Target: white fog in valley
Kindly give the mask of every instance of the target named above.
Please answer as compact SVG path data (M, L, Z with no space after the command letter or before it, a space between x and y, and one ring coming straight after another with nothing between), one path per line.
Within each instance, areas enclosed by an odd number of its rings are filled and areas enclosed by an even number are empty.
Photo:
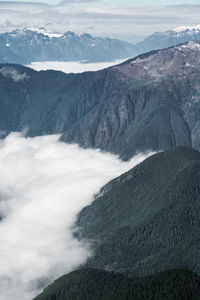
M80 73L88 71L96 71L113 66L119 64L128 59L129 58L125 59L121 59L109 62L91 63L78 62L74 61L75 62L55 61L33 62L29 65L26 66L29 67L37 71L44 70L54 70L61 71L68 74L69 73Z
M19 133L12 133L0 142L0 214L1 218L0 225L0 300L30 300L40 292L43 287L58 277L71 271L76 267L85 262L91 254L90 246L76 240L73 236L75 222L78 214L83 207L91 203L94 196L105 183L126 171L153 153L141 154L136 156L129 162L121 162L117 156L107 153L103 153L98 150L85 150L76 145L69 145L58 141L60 135L53 135L30 138L25 137Z

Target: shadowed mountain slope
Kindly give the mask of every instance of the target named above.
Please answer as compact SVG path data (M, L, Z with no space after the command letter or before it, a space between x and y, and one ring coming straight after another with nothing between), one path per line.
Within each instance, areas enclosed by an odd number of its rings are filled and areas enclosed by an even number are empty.
M198 275L189 271L181 270L172 270L141 278L129 278L123 275L118 274L95 269L83 269L71 273L58 279L43 291L43 293L35 298L35 300L94 300L126 300L124 299L134 300L186 300L190 299L195 300L199 300L200 288L200 279Z
M200 273L200 234L199 230L200 224L200 153L192 149L179 147L152 156L128 172L113 180L104 187L91 205L83 209L78 218L79 237L90 242L95 254L89 259L87 266L107 269L135 275L145 275L173 268L183 268L192 270Z
M200 109L200 42L191 42L179 46L149 53L128 61L120 65L96 72L88 72L80 74L66 74L54 71L43 71L39 72L17 65L0 65L0 87L1 91L0 100L1 109L0 114L0 133L7 133L14 130L28 129L28 135L34 136L43 134L60 133L63 141L71 143L79 143L82 147L98 148L118 154L125 159L132 157L137 151L156 150L162 150L177 146L191 146L200 150L200 123L199 119Z

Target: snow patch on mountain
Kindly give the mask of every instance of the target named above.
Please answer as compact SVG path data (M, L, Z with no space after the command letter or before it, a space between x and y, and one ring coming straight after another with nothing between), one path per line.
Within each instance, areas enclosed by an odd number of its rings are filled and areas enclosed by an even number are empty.
M179 50L186 48L195 49L200 49L200 43L197 41L189 41L189 42L178 47Z
M15 37L19 35L26 35L28 31L30 31L36 34L43 34L41 35L46 36L50 38L58 38L63 36L65 34L59 33L51 32L42 27L41 28L31 27L26 27L28 28L19 29L13 30L15 31L8 32L9 35L13 37Z
M186 31L191 31L195 30L199 31L200 29L200 25L195 25L191 26L181 26L174 29L171 31L174 31L178 33Z
M1 47L0 63L29 64L33 62L54 61L86 61L90 63L103 62L108 62L120 59L125 59L128 57L133 57L138 54L135 46L129 43L114 39L97 37L94 37L89 34L84 34L78 35L70 31L63 33L51 32L42 27L39 28L32 26L21 29L17 29L13 31L1 34L0 33Z
M25 29L28 30L39 33L40 34L42 34L51 38L53 37L58 38L58 37L62 37L64 35L61 33L55 33L48 31L44 28L43 27L41 28L29 27Z

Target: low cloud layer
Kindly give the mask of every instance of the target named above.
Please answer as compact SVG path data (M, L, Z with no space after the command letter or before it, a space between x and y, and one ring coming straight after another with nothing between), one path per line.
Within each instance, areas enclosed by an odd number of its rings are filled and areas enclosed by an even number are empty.
M111 62L91 63L72 62L56 61L35 62L34 62L27 66L34 69L38 71L43 70L58 70L67 73L67 74L72 73L81 73L87 71L95 71L99 70L115 65L119 64L126 60L127 59L123 59L119 60L116 60Z
M46 285L57 277L70 271L85 261L91 254L89 247L73 238L73 228L77 215L83 207L91 203L94 196L105 183L129 169L151 154L135 156L130 162L122 162L114 155L102 153L98 150L84 150L76 145L68 145L58 141L59 136L55 135L31 138L26 138L18 133L12 133L5 139L0 141L0 214L1 218L0 225L0 290L1 300L30 300L35 295Z

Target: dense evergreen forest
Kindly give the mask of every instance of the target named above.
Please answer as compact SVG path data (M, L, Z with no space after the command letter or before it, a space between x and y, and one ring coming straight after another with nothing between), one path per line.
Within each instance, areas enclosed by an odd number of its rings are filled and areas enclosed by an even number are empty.
M86 266L117 271L133 275L142 276L165 270L176 268L181 269L189 269L200 274L199 246L200 236L200 164L200 153L190 148L178 147L152 156L128 172L113 180L104 187L91 205L83 209L78 218L79 237L90 242L95 254L89 260Z
M53 284L46 288L41 295L37 296L34 300L112 300L188 300L200 300L200 278L197 274L184 270L172 270L145 277L137 278L130 278L126 276L102 270L94 269L80 269L82 270L75 271L56 280Z

